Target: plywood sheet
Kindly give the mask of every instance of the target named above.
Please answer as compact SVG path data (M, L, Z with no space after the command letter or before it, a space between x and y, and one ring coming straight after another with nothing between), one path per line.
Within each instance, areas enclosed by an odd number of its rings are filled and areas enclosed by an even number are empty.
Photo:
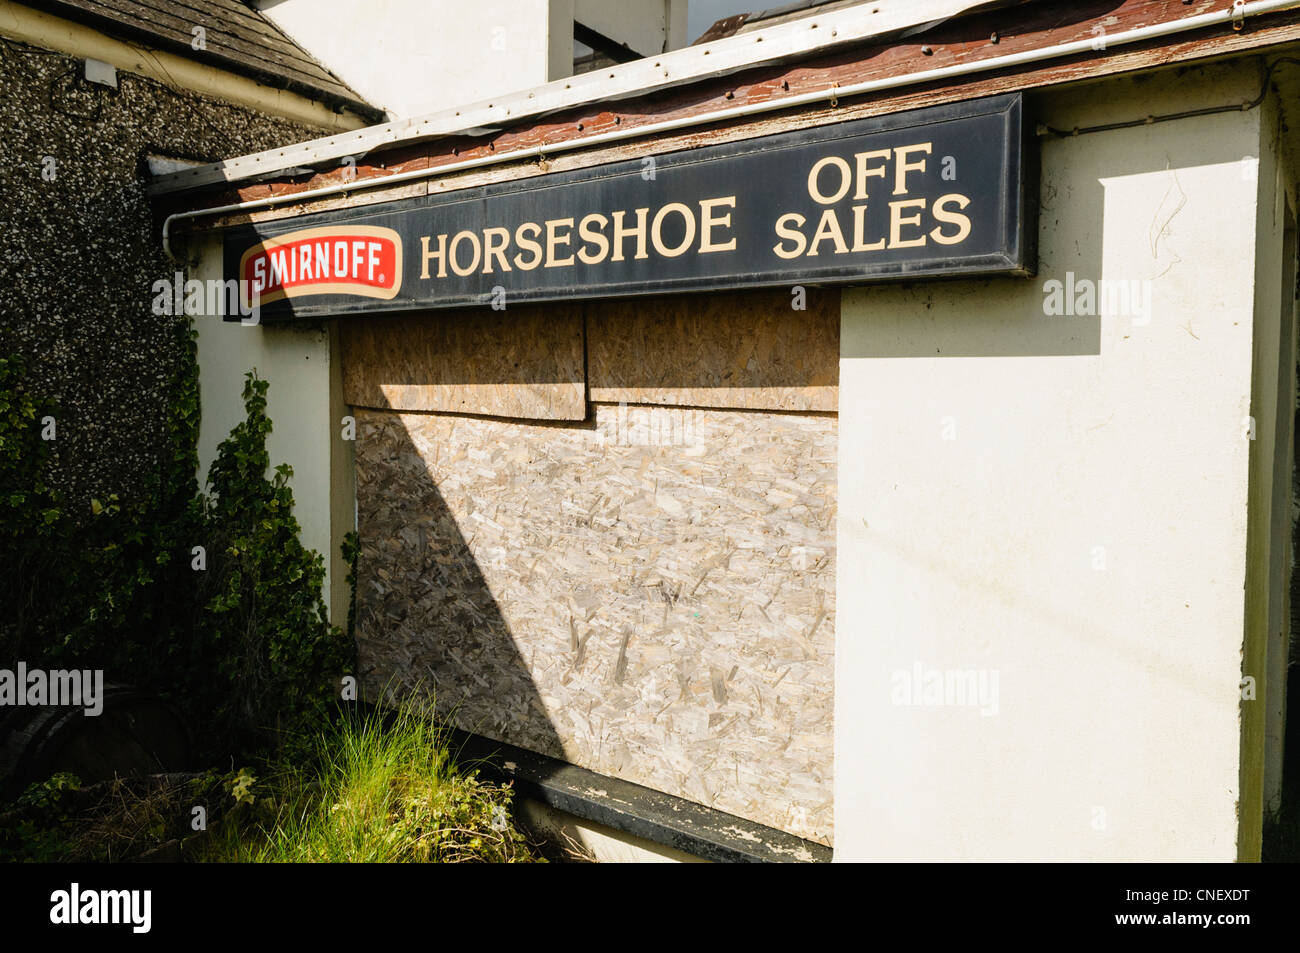
M577 307L561 305L538 307L514 306L499 312L484 308L380 318L340 320L345 399L351 406L412 411L439 411L513 418L583 420L586 414L582 316Z
M789 290L596 301L587 304L590 397L593 401L708 407L835 412L837 408L839 345L839 292L812 288L804 289L805 310L796 310L797 297Z
M597 405L591 424L575 425L368 411L358 413L357 484L361 555L356 605L359 648L366 691L426 692L464 728L829 844L831 835L836 419L832 416Z

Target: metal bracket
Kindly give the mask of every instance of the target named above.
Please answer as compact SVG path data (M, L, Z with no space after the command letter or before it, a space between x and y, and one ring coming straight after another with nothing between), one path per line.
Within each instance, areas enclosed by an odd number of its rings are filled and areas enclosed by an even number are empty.
M115 67L108 63L89 58L84 61L84 77L88 82L106 86L118 90L118 81Z
M1233 30L1239 32L1244 28L1245 18L1245 8L1246 4L1245 0L1234 0L1232 24Z

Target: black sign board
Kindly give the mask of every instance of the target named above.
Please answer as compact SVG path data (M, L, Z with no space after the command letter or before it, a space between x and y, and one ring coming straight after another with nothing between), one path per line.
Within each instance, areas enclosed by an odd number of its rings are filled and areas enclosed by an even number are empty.
M242 280L247 294L257 293L262 318L421 309L713 289L859 282L959 275L1032 274L1034 229L1023 98L1016 94L824 126L432 195L230 230L225 239L225 276Z

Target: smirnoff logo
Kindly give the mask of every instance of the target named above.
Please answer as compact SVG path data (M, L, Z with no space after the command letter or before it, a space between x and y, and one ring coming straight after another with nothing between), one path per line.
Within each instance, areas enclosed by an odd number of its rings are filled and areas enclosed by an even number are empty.
M308 295L335 294L359 295L387 300L397 296L402 280L402 247L400 235L392 229L370 226L340 226L300 230L265 240L245 251L241 258L239 275L244 295L263 305L282 299Z

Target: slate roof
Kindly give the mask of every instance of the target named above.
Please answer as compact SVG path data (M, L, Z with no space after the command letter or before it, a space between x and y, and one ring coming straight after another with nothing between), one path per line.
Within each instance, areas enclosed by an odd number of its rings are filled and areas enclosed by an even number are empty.
M17 0L27 6L92 27L104 33L169 52L257 80L271 87L289 90L339 110L346 109L371 122L384 122L384 112L370 105L258 12L238 0ZM194 27L203 27L206 49L193 49Z

